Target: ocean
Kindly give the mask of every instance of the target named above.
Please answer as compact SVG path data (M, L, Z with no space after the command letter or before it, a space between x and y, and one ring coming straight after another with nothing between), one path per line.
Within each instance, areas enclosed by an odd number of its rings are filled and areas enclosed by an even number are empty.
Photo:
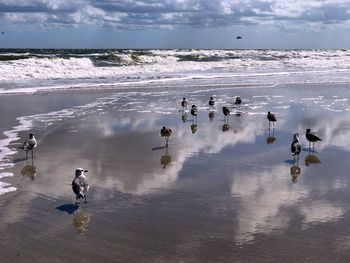
M259 85L264 84L274 85L292 83L311 83L346 82L350 81L350 75L345 73L350 72L350 51L346 50L171 50L136 50L90 49L0 49L0 94L27 93L64 89L77 89L120 88L176 85L180 83L184 85L209 85L213 86L226 85Z

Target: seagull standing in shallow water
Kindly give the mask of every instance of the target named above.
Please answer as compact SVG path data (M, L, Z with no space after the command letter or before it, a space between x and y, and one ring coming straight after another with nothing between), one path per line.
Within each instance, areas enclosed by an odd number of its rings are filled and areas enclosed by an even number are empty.
M89 185L86 177L84 174L85 172L89 172L88 171L82 168L77 168L75 172L75 177L73 181L72 182L72 187L73 191L76 195L76 205L80 204L79 203L79 199L85 198L85 203L87 203L86 194L89 189Z
M225 121L227 119L229 114L230 114L230 110L229 109L225 104L222 108L223 113L225 117Z
M241 106L242 100L240 96L237 96L235 100L235 104L237 107L237 108Z
M192 105L191 112L192 117L193 115L193 121L196 117L197 119L197 109L196 105Z
M184 97L181 103L181 104L183 108L184 111L187 107L187 101L185 97Z
M269 130L270 128L270 124L272 121L273 125L273 130L274 128L274 124L277 120L275 114L274 114L269 111L268 110L267 118L269 121Z
M297 156L297 160L299 160L299 155L301 151L301 145L299 141L299 134L297 133L296 132L293 136L293 141L291 145L291 151L293 155L295 161L295 156Z
M167 148L168 146L169 137L171 136L172 132L173 131L169 128L166 128L164 125L160 132L161 136L161 137L165 137L166 143L165 147Z
M214 98L212 97L210 97L210 99L208 103L209 103L209 106L213 107L215 104Z
M306 129L306 138L309 142L309 149L311 149L311 142L312 144L312 148L314 148L314 142L321 141L323 140L319 138L315 133L311 132L311 129Z
M33 151L36 146L37 146L37 142L35 138L33 133L30 133L29 135L29 139L24 142L22 147L23 148L21 149L26 151L26 159L28 159L28 151L31 151L32 153L32 159L33 157Z

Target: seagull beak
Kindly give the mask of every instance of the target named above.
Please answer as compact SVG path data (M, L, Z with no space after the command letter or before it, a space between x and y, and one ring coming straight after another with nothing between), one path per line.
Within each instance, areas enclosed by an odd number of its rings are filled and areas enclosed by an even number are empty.
M88 172L88 170L84 170L84 172Z

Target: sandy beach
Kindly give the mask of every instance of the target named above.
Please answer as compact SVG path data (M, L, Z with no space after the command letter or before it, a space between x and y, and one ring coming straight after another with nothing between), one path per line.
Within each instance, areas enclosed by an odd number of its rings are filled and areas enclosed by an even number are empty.
M9 95L0 97L1 113L6 112L6 118L1 124L1 131L9 131L18 125L18 117L25 116L38 140L33 159L25 160L25 153L20 151L8 157L15 165L2 171L11 172L15 176L1 179L18 190L0 196L0 246L1 262L318 262L348 262L350 253L349 204L348 175L350 110L348 84L298 85L293 84L261 87L216 87L214 92L210 86L168 88L136 88L131 91L106 89L81 93L77 91L38 93L32 96ZM88 203L80 205L78 210L74 205L75 197L70 186L76 167L85 167L91 188L87 195ZM290 149L292 134L299 132L303 149L298 163L294 164ZM195 124L189 111L182 112L180 103L183 96L198 107L198 119ZM305 135L307 127L317 132L323 141L315 143L315 152L309 151ZM164 148L165 140L158 134L163 125L173 130L168 149ZM229 129L223 132L224 118L221 109L224 104L230 105L231 113L228 120ZM18 131L19 139L11 142L10 148L16 149L28 135L29 130ZM269 129L266 113L270 110L277 115L275 130ZM232 100L237 94L243 97L243 104L238 111ZM208 100L214 94L216 107L209 110ZM295 164L300 168L300 174L291 175L291 169ZM210 112L215 116L209 119Z

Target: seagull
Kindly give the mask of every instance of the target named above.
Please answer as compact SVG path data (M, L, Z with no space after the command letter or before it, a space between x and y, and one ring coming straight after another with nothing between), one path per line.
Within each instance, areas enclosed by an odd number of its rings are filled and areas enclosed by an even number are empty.
M23 148L21 149L26 151L26 156L28 160L28 151L31 151L32 153L32 159L33 157L33 151L35 147L36 149L37 143L37 142L35 138L33 133L30 133L29 135L29 139L24 142L22 147Z
M299 141L299 134L297 133L296 132L293 136L293 141L291 145L291 151L293 155L295 161L295 156L297 156L297 160L299 160L299 155L301 151L301 145Z
M75 177L73 181L72 182L72 187L73 191L76 195L76 203L74 204L78 205L79 203L79 199L85 198L85 203L87 203L86 196L86 194L89 189L89 185L86 177L84 174L85 172L89 172L88 171L82 168L77 168L75 171Z
M237 36L236 39L239 40L237 39L242 39L242 37L241 36Z
M315 133L311 132L311 129L306 129L306 138L309 142L309 149L311 149L311 142L314 149L314 142L321 141L323 140L319 138Z
M235 100L235 104L238 108L239 107L241 106L242 100L240 96L237 96Z
M187 107L187 101L185 97L184 97L181 103L181 104L183 108L184 111Z
M196 105L192 105L191 112L192 117L193 115L193 120L196 116L197 118L197 109Z
M230 110L229 109L225 104L222 108L223 113L225 117L225 121L227 118L227 117L230 113Z
M161 137L165 137L166 143L165 147L167 148L168 146L169 137L171 136L172 132L173 131L169 128L166 128L164 125L160 132L161 136Z
M267 118L269 121L269 130L270 128L270 124L272 121L273 125L273 130L274 128L274 122L278 121L277 120L275 115L269 111L268 110Z
M215 104L214 98L212 97L210 97L209 104L209 106L214 106Z

